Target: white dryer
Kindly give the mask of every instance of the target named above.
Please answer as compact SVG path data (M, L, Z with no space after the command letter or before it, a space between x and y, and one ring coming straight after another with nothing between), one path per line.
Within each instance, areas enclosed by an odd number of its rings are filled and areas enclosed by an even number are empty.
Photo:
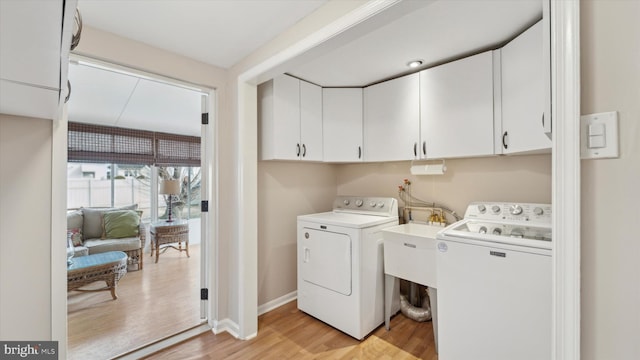
M298 309L334 327L357 339L362 339L384 321L383 237L381 232L383 228L398 224L398 206L395 198L340 196L334 200L333 211L322 213L297 216L298 299Z

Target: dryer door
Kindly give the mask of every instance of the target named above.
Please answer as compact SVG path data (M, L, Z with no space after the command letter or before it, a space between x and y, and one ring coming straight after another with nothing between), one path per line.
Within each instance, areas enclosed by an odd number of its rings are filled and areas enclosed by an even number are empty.
M300 238L299 255L300 269L302 280L347 296L351 295L352 258L351 253L351 239L349 235L308 228L304 227Z

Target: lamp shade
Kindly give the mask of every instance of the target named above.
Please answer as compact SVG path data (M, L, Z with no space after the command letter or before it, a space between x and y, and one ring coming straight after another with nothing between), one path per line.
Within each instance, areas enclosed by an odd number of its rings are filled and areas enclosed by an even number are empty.
M169 195L176 195L180 194L180 185L179 180L162 180L160 184L160 188L159 192L160 194Z

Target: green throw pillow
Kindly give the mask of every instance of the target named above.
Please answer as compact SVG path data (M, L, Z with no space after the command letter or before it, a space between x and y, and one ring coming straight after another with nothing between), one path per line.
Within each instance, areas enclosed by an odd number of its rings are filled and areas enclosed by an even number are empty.
M109 239L114 239L131 237L135 237L139 235L140 214L133 210L118 210L114 211L106 212L103 217L104 231L104 238Z

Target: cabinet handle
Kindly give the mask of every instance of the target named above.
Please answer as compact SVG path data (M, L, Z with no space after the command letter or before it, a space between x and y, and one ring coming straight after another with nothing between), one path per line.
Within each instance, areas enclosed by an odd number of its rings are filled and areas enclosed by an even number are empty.
M306 146L304 143L302 146L303 151L302 153L302 157L305 157L306 155Z
M300 144L298 144L300 143L296 144L296 156L299 157L300 155Z
M507 136L508 136L508 132L506 130L503 134L502 139L502 143L505 150L506 148L507 150L508 146L506 142Z
M67 80L68 92L66 97L65 98L64 103L67 103L69 100L71 95L71 91L72 91L71 85L69 80Z
M414 157L417 157L417 143L414 143L413 151L414 153Z
M79 44L82 32L83 26L82 18L80 12L78 8L75 9L74 24L77 28L77 32L72 34L72 38L70 46L70 50L74 50Z
M361 159L362 155L362 151L361 146L358 146L358 159Z
M423 141L422 148L423 155L426 156L426 141Z
M544 129L545 124L544 113L542 115L542 125Z

